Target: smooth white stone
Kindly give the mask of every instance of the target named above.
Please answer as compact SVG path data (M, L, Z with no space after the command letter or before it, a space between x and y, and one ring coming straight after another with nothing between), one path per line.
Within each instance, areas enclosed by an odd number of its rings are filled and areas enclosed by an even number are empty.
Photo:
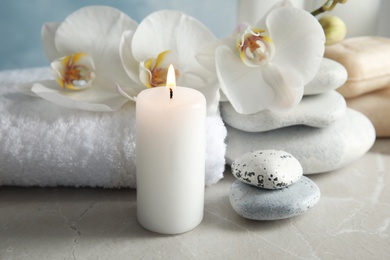
M319 69L315 77L309 83L305 85L304 91L304 95L310 95L324 93L330 90L336 89L342 86L346 82L348 78L348 74L346 68L341 64L333 60L327 58L323 58Z
M355 161L366 153L372 146L376 138L374 127L367 117L359 112L348 108L344 117L327 128L314 128L306 126L293 126L276 130L260 133L250 133L227 127L228 135L226 140L227 144L226 158L228 163L231 164L233 160L246 153L262 149L272 149L283 150L291 154L301 163L304 174L311 174L332 171L348 165Z
M236 213L245 218L256 220L274 220L290 218L304 213L315 205L320 200L320 191L316 184L307 177L304 176L295 183L283 189L271 190L260 189L237 180L230 186L229 199L232 206Z
M221 102L220 107L222 117L225 123L237 129L249 132L261 132L280 128L295 125L306 125L314 127L326 127L340 119L344 116L346 109L346 103L344 97L336 91L329 91L329 92L318 95L307 96L303 98L299 105L290 111L280 112L278 113L265 110L255 114L247 115L240 114L236 112L229 102Z
M241 156L234 161L231 166L232 174L239 180L245 183L258 187L268 189L279 189L284 188L296 182L302 177L303 173L302 167L297 159L287 152L278 150L260 150L258 151L248 153Z

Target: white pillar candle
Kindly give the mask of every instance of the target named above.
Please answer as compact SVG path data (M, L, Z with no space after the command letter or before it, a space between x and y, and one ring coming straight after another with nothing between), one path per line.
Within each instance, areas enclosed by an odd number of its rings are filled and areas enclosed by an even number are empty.
M193 89L182 87L175 87L172 92L173 96L170 99L170 88L157 87L142 91L137 97L136 110L136 141L137 193L137 217L140 224L147 229L156 232L166 234L176 234L188 231L197 226L203 220L204 198L205 160L205 134L206 104L205 97L199 92Z

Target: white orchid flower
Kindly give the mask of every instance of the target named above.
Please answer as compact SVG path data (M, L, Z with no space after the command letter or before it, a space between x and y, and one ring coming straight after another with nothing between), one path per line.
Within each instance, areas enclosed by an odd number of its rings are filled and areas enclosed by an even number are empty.
M185 87L193 88L203 93L207 100L208 114L213 114L218 110L219 96L219 86L217 77L215 71L211 71L200 65L196 58L197 53L204 45L216 40L215 36L204 25L194 18L177 11L162 10L151 14L142 21L135 32L130 31L123 34L122 40L120 46L121 59L124 67L129 76L133 81L137 82L137 86L133 86L133 92L137 93L146 88L162 86L166 84L167 71L170 64L173 64L175 70L177 85ZM121 90L122 85L117 89L126 96L126 91ZM135 99L135 95L128 94L129 98Z
M217 47L215 52L217 73L222 90L237 112L243 114L253 114L265 109L276 111L281 111L289 109L297 105L302 99L305 84L309 82L315 75L323 58L325 38L323 31L318 21L309 13L303 10L284 5L279 3L261 20L254 27L246 24L241 24L231 37L225 40L221 45Z
M121 64L119 53L119 45L123 31L135 31L138 24L125 14L114 8L103 6L89 6L79 9L70 15L61 23L46 23L42 29L42 38L44 50L51 64L54 80L49 80L33 83L18 85L16 89L27 94L41 97L52 103L65 107L93 111L112 111L116 110L129 100L116 92L116 83L126 86L130 86L134 84L128 77ZM131 88L125 90L132 92Z

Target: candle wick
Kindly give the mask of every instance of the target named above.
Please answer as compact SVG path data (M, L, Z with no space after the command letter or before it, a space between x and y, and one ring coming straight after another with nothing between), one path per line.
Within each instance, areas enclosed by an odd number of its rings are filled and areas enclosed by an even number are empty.
M170 99L174 98L173 97L173 92L172 88L169 88L170 92Z

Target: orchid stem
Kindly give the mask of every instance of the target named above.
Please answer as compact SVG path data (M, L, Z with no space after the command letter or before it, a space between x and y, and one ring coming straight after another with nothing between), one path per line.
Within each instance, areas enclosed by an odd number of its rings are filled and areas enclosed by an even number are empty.
M328 11L332 11L339 1L330 0L326 0L328 1L323 5L310 13L314 16L316 16L320 14Z

